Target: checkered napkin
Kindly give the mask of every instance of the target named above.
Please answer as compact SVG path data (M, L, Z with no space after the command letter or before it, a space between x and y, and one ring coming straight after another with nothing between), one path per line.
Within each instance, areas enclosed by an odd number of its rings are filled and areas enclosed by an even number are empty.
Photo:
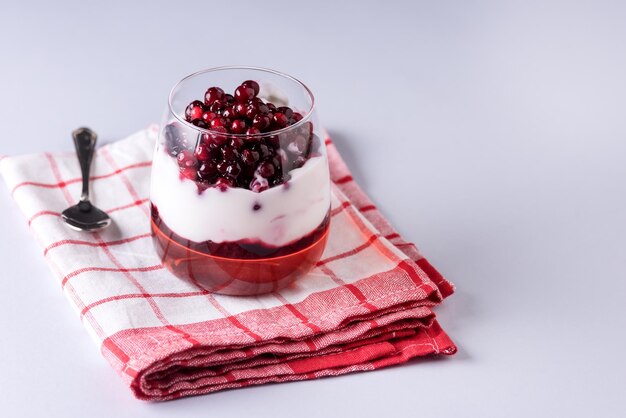
M158 130L155 126L98 149L93 161L91 186L93 202L112 216L112 227L97 233L80 233L67 228L60 219L60 211L77 202L81 188L79 167L74 153L0 157L0 171L63 290L105 357L139 399L164 400L263 383L310 379L376 369L404 362L414 357L432 354L453 354L457 349L438 324L431 309L454 291L451 285L422 257L414 245L403 240L355 183L330 139L327 143L333 186L330 237L322 259L311 273L281 291L255 297L238 297L213 294L169 274L154 252L149 229L149 181L152 153Z

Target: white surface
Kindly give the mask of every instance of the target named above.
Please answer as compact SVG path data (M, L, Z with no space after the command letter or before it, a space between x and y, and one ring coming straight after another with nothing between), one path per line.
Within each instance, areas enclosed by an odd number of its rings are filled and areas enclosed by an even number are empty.
M626 415L626 302L626 5L622 2L381 2L376 4L332 2L291 2L279 7L263 2L212 2L189 11L168 3L56 3L4 2L0 15L2 154L71 149L70 130L88 124L105 139L120 138L160 119L169 89L181 77L203 67L231 64L252 64L284 70L308 83L317 96L320 115L364 188L406 237L416 241L432 262L458 286L458 292L438 310L441 322L461 349L454 358L419 361L385 370L314 381L255 387L159 404L136 402L101 357L60 292L26 226L6 192L0 192L0 261L4 286L0 295L0 415L4 417L320 417L375 416L500 417L622 417Z

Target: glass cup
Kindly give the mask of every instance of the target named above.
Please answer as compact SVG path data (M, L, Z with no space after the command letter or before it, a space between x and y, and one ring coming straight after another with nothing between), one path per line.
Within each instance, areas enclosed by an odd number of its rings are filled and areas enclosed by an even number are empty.
M172 89L155 150L151 178L151 229L156 250L164 265L175 275L212 292L233 295L254 295L279 290L305 274L319 261L327 241L330 219L330 183L326 150L315 114L313 93L302 83L289 75L266 69L251 67L220 67L200 71L184 78Z

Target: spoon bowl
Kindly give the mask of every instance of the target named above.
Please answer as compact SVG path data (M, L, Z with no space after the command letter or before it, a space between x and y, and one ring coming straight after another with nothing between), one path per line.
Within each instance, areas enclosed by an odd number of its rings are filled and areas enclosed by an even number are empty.
M78 231L94 231L105 228L111 224L111 218L103 211L95 207L88 201L81 201L78 204L64 210L61 215L65 223L71 228Z

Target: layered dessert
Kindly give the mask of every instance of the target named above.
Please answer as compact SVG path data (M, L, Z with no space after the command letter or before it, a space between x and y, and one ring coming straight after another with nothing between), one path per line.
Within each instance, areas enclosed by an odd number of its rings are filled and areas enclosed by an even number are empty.
M308 271L321 257L329 229L330 184L326 154L309 116L289 107L286 98L270 87L261 87L256 81L247 80L236 87L232 95L217 87L208 87L202 100L195 100L188 104L183 114L164 125L154 156L151 191L152 231L157 251L165 266L177 276L193 282L210 291L236 295L265 293L280 289Z

